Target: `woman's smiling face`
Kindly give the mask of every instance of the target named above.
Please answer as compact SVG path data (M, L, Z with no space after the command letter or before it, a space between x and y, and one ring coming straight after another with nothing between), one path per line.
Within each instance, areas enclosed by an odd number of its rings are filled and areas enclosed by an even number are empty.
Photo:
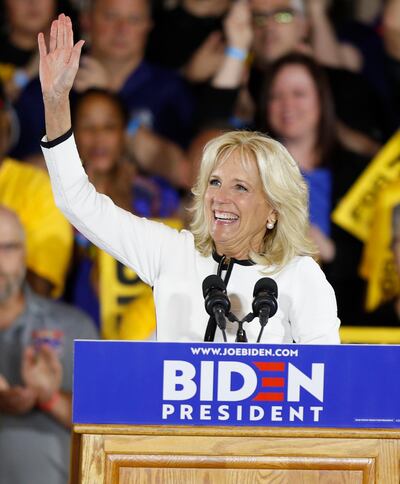
M295 64L285 66L277 73L272 85L271 93L267 108L269 118L269 122L274 131L280 138L290 141L297 140L316 135L321 118L320 102L317 88L313 79L310 74L304 66Z
M248 157L242 159L237 149L214 168L210 176L204 199L204 203L209 232L214 242L218 254L239 259L247 259L251 251L258 252L262 251L267 221L275 221L276 217L274 211L268 202L264 190L256 161Z

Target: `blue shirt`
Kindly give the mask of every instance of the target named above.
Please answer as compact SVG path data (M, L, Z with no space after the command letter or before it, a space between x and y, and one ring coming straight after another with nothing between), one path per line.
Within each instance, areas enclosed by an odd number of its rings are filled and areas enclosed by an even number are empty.
M311 171L303 171L302 173L308 186L309 192L309 202L310 222L318 227L325 235L330 236L331 232L331 224L330 219L332 207L332 175L330 170L326 168L317 168Z

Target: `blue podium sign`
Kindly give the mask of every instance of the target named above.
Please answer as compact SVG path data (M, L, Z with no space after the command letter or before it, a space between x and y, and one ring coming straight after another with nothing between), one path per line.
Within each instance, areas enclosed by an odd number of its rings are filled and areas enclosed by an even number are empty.
M73 416L74 423L152 425L264 426L370 428L400 428L400 384L397 372L400 368L400 346L344 345L333 346L317 345L274 345L105 341L75 341Z

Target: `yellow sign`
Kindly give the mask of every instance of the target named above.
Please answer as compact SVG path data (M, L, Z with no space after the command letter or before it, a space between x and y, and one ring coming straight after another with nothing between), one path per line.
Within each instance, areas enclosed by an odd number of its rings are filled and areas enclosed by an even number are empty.
M400 287L399 276L396 268L392 249L393 235L393 208L400 204L400 180L383 189L376 202L371 223L370 235L364 248L364 252L361 267L361 274L368 282L365 307L366 306L367 311L372 311L382 304L392 299L399 293Z
M373 213L377 197L383 188L396 180L400 180L400 131L398 131L380 151L364 171L349 191L340 202L335 209L332 215L332 219L335 223L349 232L356 237L365 242L368 240L371 226Z

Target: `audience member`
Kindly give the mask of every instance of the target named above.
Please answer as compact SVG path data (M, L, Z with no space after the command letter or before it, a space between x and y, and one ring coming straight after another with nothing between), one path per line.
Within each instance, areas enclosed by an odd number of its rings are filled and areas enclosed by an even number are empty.
M331 86L338 117L341 122L339 134L343 143L352 150L371 156L376 152L380 145L394 129L393 122L384 111L378 95L368 84L362 76L343 68L346 64L337 60L341 56L334 56L332 52L341 52L332 30L325 15L322 27L318 24L311 13L312 9L305 10L302 0L252 0L254 27L254 64L252 68L249 83L249 88L254 100L258 101L266 67L273 61L285 54L295 51L306 52L313 56L319 63L323 64ZM331 45L331 55L323 49ZM312 38L319 39L313 43ZM323 40L323 47L319 46ZM322 18L321 12L317 15ZM316 32L320 33L313 37Z
M126 113L118 97L112 93L102 90L90 90L79 97L74 109L73 122L78 150L90 180L99 192L106 194L118 205L129 211L148 218L163 218L176 216L179 209L179 195L166 181L159 177L151 177L138 172L137 168L126 156L124 140ZM71 280L71 302L86 311L102 329L103 334L106 332L100 323L101 319L99 300L102 305L99 283L102 276L103 258L99 256L99 250L80 234L76 232L75 243L77 252ZM136 275L130 278L130 296L136 298L147 294L148 288ZM108 292L111 293L114 279L110 274L108 281ZM125 292L125 302L129 294Z
M68 480L71 413L72 367L73 338L96 338L96 333L89 319L76 309L35 295L24 282L26 269L25 260L26 248L23 228L16 214L0 205L0 420L0 483L67 484Z
M193 104L187 89L181 79L176 74L143 60L148 34L152 25L149 0L95 0L92 4L89 16L90 53L84 56L75 83L75 89L81 92L92 87L103 87L119 93L129 112L131 122L142 124L153 129L159 134L183 145L187 142L190 131Z
M244 91L243 87L246 83L246 79L248 75L248 52L250 48L253 36L251 21L251 15L248 3L244 0L239 0L233 3L223 22L225 49L220 64L208 83L202 83L192 84L193 89L197 92L198 105L197 122L197 128L201 130L208 125L217 123L230 124L231 128L241 128L252 120L253 113L249 113L249 119L235 117L235 107L238 98Z
M33 289L41 295L59 296L62 292L69 263L72 249L72 229L70 225L55 205L48 176L41 170L10 158L4 157L9 143L10 129L9 111L6 106L6 100L0 86L0 203L15 211L18 215L25 229L27 244L27 255L28 279Z
M371 17L362 19L354 17L343 19L337 26L338 36L357 52L358 62L353 67L354 71L360 73L364 79L378 93L387 120L386 126L392 125L395 130L400 121L398 106L398 83L393 85L393 58L391 52L395 53L394 58L398 57L398 49L396 49L396 22L398 25L399 0L391 0L375 4L375 11L371 10Z
M339 315L345 324L349 324L355 319L360 317L362 305L363 284L357 273L360 256L361 244L355 239L335 225L331 224L330 217L332 209L349 188L367 164L367 160L346 150L338 144L335 134L335 117L332 98L327 80L321 67L309 56L302 54L289 54L280 58L269 67L264 93L264 101L261 107L260 120L262 128L282 142L297 162L309 186L311 232L311 236L319 250L321 261L327 275L335 289L338 302Z
M38 82L38 71L39 67L37 47L37 34L42 31L48 36L50 32L51 19L58 13L62 11L67 11L71 17L75 17L74 12L67 0L42 0L22 1L0 0L0 14L4 15L3 28L0 34L0 42L2 46L0 50L0 79L3 83L7 96L15 105L14 128L15 139L10 147L10 156L19 159L27 159L36 165L42 163L42 157L38 148L38 141L43 130L43 107L39 97L40 89Z
M180 69L187 79L193 82L201 82L211 79L218 69L224 54L225 42L223 36L223 20L233 2L229 0L183 0L173 9L164 8L155 11L154 18L154 26L150 34L146 55L149 60L173 69Z
M37 34L42 31L49 33L51 21L57 13L56 8L57 4L56 0L38 0L31 2L22 1L2 0L1 5L5 12L5 17L6 27L0 36L0 40L2 47L0 51L0 78L3 83L8 96L12 99L16 99L20 93L33 78L37 77L38 71Z
M146 58L179 70L189 83L196 99L198 107L195 128L200 129L211 123L220 122L230 122L231 128L245 126L243 121L233 118L234 110L239 90L244 82L247 68L248 53L252 38L252 27L248 1L242 0L233 2L229 0L184 0L172 9L162 9L154 14L154 27L150 35Z

